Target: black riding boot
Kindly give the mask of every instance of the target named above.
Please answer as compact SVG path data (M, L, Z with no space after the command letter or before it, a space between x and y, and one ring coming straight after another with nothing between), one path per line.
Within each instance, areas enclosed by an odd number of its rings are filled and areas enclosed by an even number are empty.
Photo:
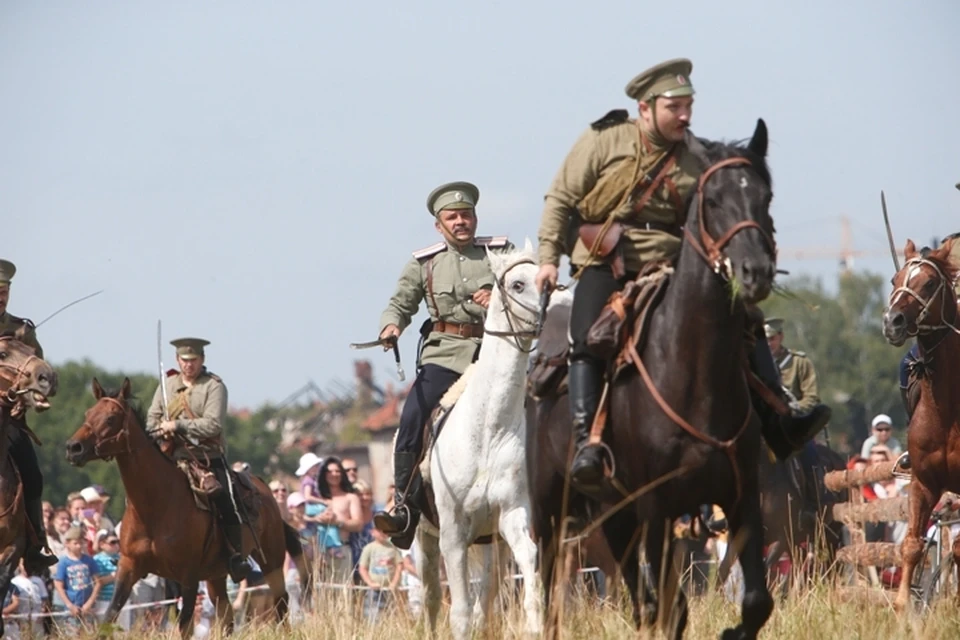
M377 529L390 536L395 547L405 550L411 546L419 519L420 513L418 505L421 483L419 473L414 476L420 455L412 452L394 452L395 494L393 512L381 511L374 515L374 523Z
M786 460L801 450L806 442L810 440L828 424L832 413L830 407L820 403L808 412L784 416L779 414L764 402L754 403L763 423L762 433L766 442L778 459ZM751 360L751 368L761 381L786 405L790 406L790 399L782 384L779 368L776 363L765 339L758 339Z
M604 380L602 365L589 360L575 360L570 363L568 378L568 389L575 440L575 456L571 468L571 478L574 485L583 492L595 492L603 487L603 449L596 445L589 445L588 440L593 421L598 408Z
M29 544L25 552L24 561L26 566L41 571L58 563L58 559L55 555L46 553L47 545L47 539L46 532L43 526L42 509L42 499L34 498L25 502L25 513L37 537L36 545Z
M233 550L228 560L228 569L231 579L237 584L247 578L252 568L242 554L242 524L228 524L224 523L223 529L229 543Z

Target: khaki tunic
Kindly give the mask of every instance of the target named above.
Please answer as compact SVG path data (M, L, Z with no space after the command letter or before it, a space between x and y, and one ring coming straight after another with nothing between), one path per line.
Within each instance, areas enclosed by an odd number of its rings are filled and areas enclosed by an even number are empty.
M943 240L945 241L950 238L954 238L954 242L949 255L950 261L955 265L960 266L960 234L952 234ZM960 296L960 277L954 283L954 289L958 296Z
M801 351L794 351L787 349L782 349L776 359L781 372L783 386L789 390L797 402L798 406L795 410L799 413L806 413L813 409L819 402L819 396L817 378L812 361Z
M0 317L0 335L10 332L11 333L17 330L25 324L30 325L24 337L23 342L34 349L38 357L43 358L43 351L37 339L35 328L29 320L17 317L5 312Z
M392 323L403 331L418 312L420 303L425 300L431 322L441 321L460 324L483 324L487 311L472 300L473 294L483 288L492 289L495 285L495 278L486 255L486 248L498 252L514 251L514 246L505 238L476 238L474 244L462 250L453 245L443 242L414 253L414 257L404 266L395 291L380 319L380 331ZM424 342L420 364L435 364L462 374L473 360L481 343L480 339L432 331ZM436 308L427 291L427 268L432 262L432 285Z
M189 448L194 454L225 455L226 448L223 436L223 426L227 409L227 389L220 378L205 370L190 387L183 382L181 373L172 370L164 380L171 411L178 433L185 435L189 439L195 439L198 443L190 442ZM146 422L148 431L158 428L163 419L162 395L158 385L149 409ZM182 447L178 447L175 451L174 458L190 458L189 452ZM190 419L185 409L175 410L178 405L182 407L185 401L196 418Z
M574 216L580 203L600 179L628 160L633 161L640 154L641 167L656 163L651 156L663 153L658 150L649 150L639 141L637 121L625 118L610 124L590 127L579 137L558 171L546 195L538 235L540 264L558 264L562 255L571 254L571 264L581 266L587 262L590 250L575 234ZM624 234L623 246L626 271L638 271L646 262L659 259L673 259L679 251L681 239L664 231L628 227ZM631 214L631 198L611 214L624 222L652 222L681 226L685 221L685 211L679 211L666 185L662 183L639 214ZM686 143L680 143L675 155L676 162L667 175L675 184L681 200L686 199L702 170L702 162L687 148Z

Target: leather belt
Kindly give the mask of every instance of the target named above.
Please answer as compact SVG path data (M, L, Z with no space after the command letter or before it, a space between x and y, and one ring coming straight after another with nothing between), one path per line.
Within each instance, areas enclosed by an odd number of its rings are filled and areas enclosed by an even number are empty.
M433 331L469 338L481 338L484 333L483 324L472 324L438 321L434 323Z
M664 232L677 237L682 237L682 231L679 225L655 222L627 222L625 223L628 227L643 230Z

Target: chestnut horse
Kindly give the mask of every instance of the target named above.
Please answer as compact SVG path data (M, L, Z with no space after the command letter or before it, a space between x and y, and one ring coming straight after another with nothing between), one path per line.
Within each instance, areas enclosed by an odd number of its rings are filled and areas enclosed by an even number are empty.
M39 412L50 407L48 398L55 395L57 384L56 373L49 364L37 356L32 348L20 341L23 335L19 332L13 336L7 335L0 337L0 602L5 602L12 578L16 572L27 545L28 528L23 497L24 489L20 476L9 454L11 429L21 428L19 423L26 411L31 408ZM4 633L3 621L0 617L0 638ZM19 437L29 437L25 431Z
M954 285L959 266L950 263L950 251L955 240L949 239L938 249L920 254L912 241L908 240L904 251L905 263L893 278L889 304L883 315L883 333L889 344L900 347L910 336L916 336L919 349L919 365L913 370L918 377L919 397L908 427L908 447L913 477L909 486L910 512L908 531L902 545L902 575L895 606L902 611L909 603L914 571L922 555L924 529L933 509L944 491L960 492L960 376L960 370L954 368L960 360L960 317ZM960 537L954 540L952 551L960 579Z
M182 608L179 619L180 630L184 638L191 636L199 581L205 580L219 620L229 634L233 629L233 611L226 592L227 561L223 549L226 543L212 513L198 507L187 477L147 434L142 415L131 405L130 379L125 379L119 392L107 394L94 378L92 391L97 402L86 413L84 423L66 444L67 459L74 466L83 466L87 461L116 459L126 491L127 505L122 521L120 557L113 596L104 621L115 621L134 584L149 573L178 582L182 589ZM298 534L284 521L267 485L260 478L252 477L260 502L255 540L249 526L244 526L243 539L244 556L250 554L262 570L271 594L278 621L286 622L288 601L283 572L286 552L294 559L301 579L302 594L309 594L309 575Z

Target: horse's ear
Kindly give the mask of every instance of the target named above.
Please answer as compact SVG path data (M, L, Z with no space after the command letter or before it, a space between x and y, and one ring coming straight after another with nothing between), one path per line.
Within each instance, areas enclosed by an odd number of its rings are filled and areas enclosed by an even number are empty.
M105 393L98 380L95 376L93 379L92 386L93 393L96 400L99 400L104 397Z
M529 253L533 253L534 251L534 247L529 237L525 237L524 248L524 252Z
M488 246L484 245L484 249L486 253L488 261L494 274L499 275L503 262L502 257L499 253L491 251Z
M914 242L910 239L908 239L905 246L904 251L904 256L907 261L913 258L917 255L917 251Z
M14 339L20 342L26 343L27 337L28 334L32 325L28 323L24 322L14 331L13 335Z
M129 399L131 394L131 385L129 377L125 377L121 387L121 396L125 399Z
M762 158L765 158L768 150L768 133L766 125L763 119L759 118L753 135L748 145L748 149Z

